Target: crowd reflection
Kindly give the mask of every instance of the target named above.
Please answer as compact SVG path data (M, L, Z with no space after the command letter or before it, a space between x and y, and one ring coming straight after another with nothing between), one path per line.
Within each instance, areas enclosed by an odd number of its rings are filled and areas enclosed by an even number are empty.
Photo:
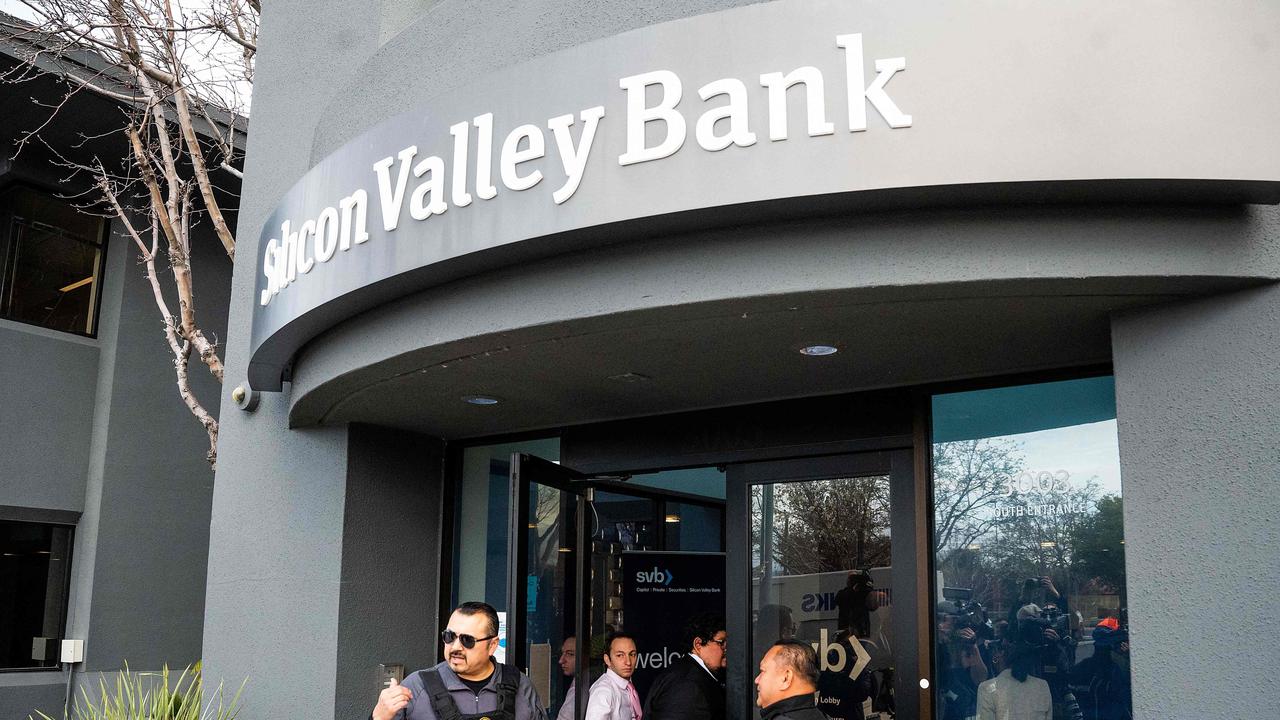
M1129 663L1129 632L1124 610L1100 610L1091 628L1068 605L1067 597L1059 593L1050 577L1026 578L1017 604L1008 610L1007 618L993 622L987 610L965 590L948 588L954 599L937 603L936 628L940 713L941 720L1127 720L1132 717Z

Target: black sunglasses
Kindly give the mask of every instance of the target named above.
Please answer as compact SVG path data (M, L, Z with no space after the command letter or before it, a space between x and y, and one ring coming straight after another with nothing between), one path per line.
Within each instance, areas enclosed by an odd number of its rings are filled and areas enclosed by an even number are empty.
M447 629L441 633L442 640L445 645L451 644L456 640L460 642L465 649L473 649L477 642L489 640L497 637L497 635L493 635L477 638L467 634L459 634L451 630Z

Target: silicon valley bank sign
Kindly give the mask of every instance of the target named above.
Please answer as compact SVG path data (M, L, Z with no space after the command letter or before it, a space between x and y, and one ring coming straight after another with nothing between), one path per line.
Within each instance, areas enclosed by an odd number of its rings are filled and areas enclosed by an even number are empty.
M494 156L503 188L518 193L538 186L546 177L538 165L549 156L547 134L539 124L519 124L495 147L493 112L449 126L452 145L451 160L423 153L415 143L371 164L368 180L376 189L371 193L362 186L306 220L284 219L275 235L267 240L261 261L266 285L259 294L262 307L314 268L367 242L371 202L384 233L396 232L406 214L411 221L424 222L449 210L495 199L500 194L493 175ZM617 158L617 165L625 166L668 158L685 146L689 128L680 106L685 94L682 78L670 70L658 70L622 77L617 86L625 93L625 149ZM873 107L891 128L910 128L912 117L903 113L884 89L892 76L907 67L904 56L875 60L876 78L865 85L862 34L836 35L833 46L844 51L844 88L848 132L867 131L867 105ZM715 152L734 146L748 149L760 140L750 121L751 96L747 82L737 78L721 78L700 86L696 94L708 107L698 116L692 132L700 149ZM770 142L786 141L790 135L788 92L795 87L803 96L807 137L834 135L837 126L827 119L827 79L818 67L805 65L786 73L775 71L757 77L764 96L754 99L767 104L767 137ZM606 116L605 105L597 105L573 114L558 115L547 120L562 183L550 195L556 205L570 201L582 183L599 129ZM656 141L650 141L650 124L658 124Z
M433 83L457 87L405 109L395 97L334 97L316 132L323 137L328 123L396 113L322 159L287 192L264 224L258 245L249 381L256 389L279 389L298 348L335 324L384 303L481 272L602 245L714 227L877 207L878 201L913 206L933 201L1008 202L1012 186L1034 187L1032 199L1107 197L1109 181L1139 179L1151 199L1165 200L1177 183L1216 183L1217 194L1244 202L1276 202L1280 188L1280 100L1253 90L1253 78L1280 74L1277 59L1246 43L1201 34L1196 46L1173 46L1151 31L1149 14L1133 13L1132 23L1111 14L1008 1L956 9L946 2L886 3L875 0L776 0L638 29L519 63L472 82L446 77ZM1145 122L1154 109L1186 105L1200 87L1233 98L1233 115L1253 122L1226 135L1211 114L1189 111L1162 125ZM1071 39L1103 33L1117 40L1111 53L1053 53L1024 40L1028 27ZM1195 29L1212 19L1212 12L1188 5L1161 15L1161 23ZM1117 91L1105 79L1129 64L1160 70ZM1046 90L1046 78L1093 78L1088 83L1063 81ZM1075 122L1084 107L1107 122ZM1216 73L1214 67L1256 67L1252 73ZM1187 80L1206 71L1213 81L1198 85ZM373 78L372 90L393 84Z

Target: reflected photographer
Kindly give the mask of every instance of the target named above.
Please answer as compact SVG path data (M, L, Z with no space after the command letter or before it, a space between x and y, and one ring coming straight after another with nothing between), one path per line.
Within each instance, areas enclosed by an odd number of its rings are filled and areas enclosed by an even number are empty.
M965 601L942 601L937 605L937 656L940 660L940 687L944 705L941 715L942 720L964 720L977 716L977 687L991 676L990 667L984 653L988 653L993 634L990 623L980 603Z
M1012 654L1017 655L1029 651L1033 662L1031 674L1048 682L1052 698L1054 720L1082 720L1081 709L1070 687L1069 676L1074 655L1075 642L1070 634L1070 619L1066 612L1054 605L1042 608L1030 602L1016 611L1017 630L1013 638Z
M1092 630L1093 654L1073 667L1070 678L1072 689L1078 698L1085 720L1132 720L1131 695L1131 679L1129 663L1130 644L1127 623L1120 623L1111 618L1111 623L1103 622Z

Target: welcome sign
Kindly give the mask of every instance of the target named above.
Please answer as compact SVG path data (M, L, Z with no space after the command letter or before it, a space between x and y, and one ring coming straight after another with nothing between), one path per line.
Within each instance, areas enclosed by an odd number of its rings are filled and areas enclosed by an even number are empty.
M1220 33L1177 45L1164 39L1205 25L1213 10L1182 6L1126 24L1106 2L1028 7L1013 0L960 7L943 2L887 3L870 0L779 0L639 29L529 61L477 80L383 122L322 160L288 192L264 225L258 244L250 383L257 389L277 389L296 349L327 327L386 301L482 271L627 239L747 221L902 204L1071 199L1193 199L1206 192L1216 200L1273 203L1280 197L1280 99L1247 86L1260 69L1238 78L1214 68L1263 64L1280 74L1280 60ZM1235 124L1227 134L1214 113L1203 113L1206 97L1230 97ZM1151 69L1141 83L1111 81L1129 60ZM1068 42L1101 33L1110 39L1102 50ZM1152 112L1176 112L1177 123L1150 122ZM1049 27L1055 40L1028 41Z

